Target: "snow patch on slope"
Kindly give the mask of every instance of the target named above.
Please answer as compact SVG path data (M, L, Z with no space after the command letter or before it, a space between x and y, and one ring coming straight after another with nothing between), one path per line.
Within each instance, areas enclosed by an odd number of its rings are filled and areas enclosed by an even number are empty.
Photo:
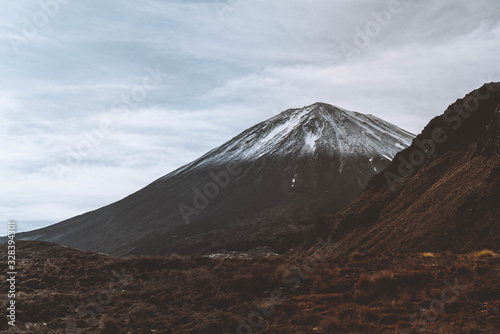
M305 138L305 144L310 147L310 149L314 151L316 147L316 142L319 138L320 137L316 134L315 134L308 132Z

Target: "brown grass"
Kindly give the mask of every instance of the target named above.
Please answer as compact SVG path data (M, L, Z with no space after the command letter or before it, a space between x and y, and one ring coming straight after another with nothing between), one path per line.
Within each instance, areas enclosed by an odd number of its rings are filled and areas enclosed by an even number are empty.
M300 280L300 286L292 291L294 284L282 281L282 274L300 266L302 262L299 256L270 258L265 260L186 258L117 258L60 247L52 244L33 242L20 242L19 258L30 261L30 267L19 277L18 314L18 329L28 333L64 333L69 322L86 333L236 333L241 320L248 323L250 314L273 310L264 320L261 326L251 327L254 332L273 334L298 333L392 333L404 331L419 333L411 319L412 315L430 307L445 296L443 312L427 325L426 333L493 333L498 325L500 302L497 294L500 284L497 273L499 262L498 257L479 256L475 253L461 255L436 253L430 262L419 253L399 256L352 254L346 257L331 257L319 262L313 272L303 272L308 277ZM466 287L456 295L443 281L455 284L455 277L458 285ZM272 291L282 292L282 302L276 303L271 296ZM6 319L0 316L0 329L6 329ZM5 308L7 300L5 295L0 295L0 304ZM3 278L0 284L5 292L7 285Z
M490 250L485 249L485 250L480 251L474 254L478 258L495 257L498 255L494 252Z

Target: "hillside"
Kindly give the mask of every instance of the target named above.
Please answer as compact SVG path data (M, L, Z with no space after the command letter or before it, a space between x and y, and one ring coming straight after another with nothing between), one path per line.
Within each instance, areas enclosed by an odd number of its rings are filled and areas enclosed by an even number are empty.
M334 239L342 244L337 251L347 253L354 250L392 253L397 252L441 251L466 252L483 248L500 248L500 83L490 83L458 100L447 109L444 114L433 119L416 138L410 147L397 154L387 168L370 180L365 190L344 210L328 217L325 221L335 235Z

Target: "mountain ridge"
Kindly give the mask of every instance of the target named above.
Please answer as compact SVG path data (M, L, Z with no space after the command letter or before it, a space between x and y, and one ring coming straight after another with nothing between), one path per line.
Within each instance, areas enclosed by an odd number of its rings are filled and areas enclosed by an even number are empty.
M500 242L499 220L500 212L500 83L488 83L450 105L442 115L434 117L416 138L409 147L401 151L382 172L374 176L356 199L344 209L326 218L324 223L342 246L337 249L338 253L346 254L355 250L366 252L418 252L422 251L439 252L445 251L466 252L483 248L498 249Z

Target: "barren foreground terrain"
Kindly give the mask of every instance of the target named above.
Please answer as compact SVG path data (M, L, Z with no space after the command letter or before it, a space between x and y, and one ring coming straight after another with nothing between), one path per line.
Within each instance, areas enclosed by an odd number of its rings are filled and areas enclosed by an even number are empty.
M499 271L500 257L490 252L461 254L441 253L418 253L407 255L354 253L346 257L339 257L329 250L335 245L320 239L316 251L307 256L294 254L257 259L211 259L206 257L186 258L180 257L158 258L148 257L118 258L37 241L17 241L18 275L17 279L16 328L23 333L278 333L420 333L494 333L500 326L500 286ZM1 316L1 330L7 329L7 318ZM8 292L8 284L3 276L1 289ZM2 293L2 304L6 310L6 293ZM6 252L6 245L1 244L2 251Z

